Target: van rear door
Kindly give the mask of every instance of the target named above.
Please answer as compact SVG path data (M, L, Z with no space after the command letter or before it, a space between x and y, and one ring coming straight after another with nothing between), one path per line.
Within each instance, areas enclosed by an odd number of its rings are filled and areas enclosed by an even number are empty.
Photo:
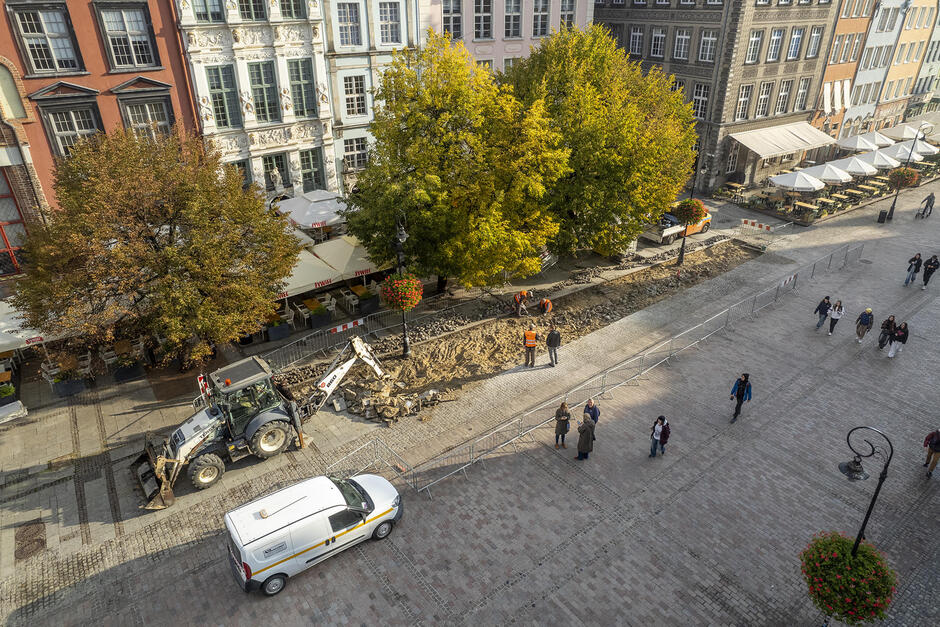
M243 591L248 591L247 583L248 577L244 567L244 561L239 548L232 538L229 535L228 542L229 562L235 581Z

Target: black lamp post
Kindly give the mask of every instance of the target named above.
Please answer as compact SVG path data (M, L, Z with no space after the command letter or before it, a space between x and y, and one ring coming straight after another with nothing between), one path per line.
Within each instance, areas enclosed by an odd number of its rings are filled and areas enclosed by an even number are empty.
M916 144L919 139L921 134L920 130L927 122L922 121L919 125L914 137L908 157L905 163L905 167L910 167L910 162L912 158ZM887 220L892 221L900 189L899 184L896 188L896 192L887 216Z
M870 477L864 470L861 462L862 458L875 457L884 462L878 483L856 539L852 551L852 558L856 556L859 544L864 537L864 533L878 496L887 475L887 470L893 455L893 445L887 436L879 430L868 426L862 426L851 429L845 437L849 448L855 455L851 461L839 464L839 470L851 480L864 480ZM869 430L882 436L889 446L887 450L875 446L870 440L863 438L864 443L868 446L868 452L861 452L855 449L851 442L852 434L861 430Z
M397 222L397 229L394 241L394 246L397 254L398 268L399 275L403 275L405 270L404 265L405 257L403 247L404 242L408 239L408 235L399 219ZM406 317L406 312L402 308L402 318L403 346L402 357L406 358L410 356L410 345L407 328Z
M706 169L700 169L701 158L703 153L700 149L697 154L695 169L689 199L694 199L694 195L698 177L706 172ZM681 244L679 254L676 265L683 265L684 260L686 241L686 237L684 234ZM709 153L705 155L710 158L714 156L713 154Z

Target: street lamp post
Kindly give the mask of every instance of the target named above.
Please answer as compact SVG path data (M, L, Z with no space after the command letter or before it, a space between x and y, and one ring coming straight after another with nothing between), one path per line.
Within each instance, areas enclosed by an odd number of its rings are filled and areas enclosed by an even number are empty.
M701 159L703 153L700 149L697 154L694 174L689 198L693 200L698 177L707 171L704 169L700 169ZM683 265L684 260L686 241L686 236L683 236L677 261L677 265ZM710 158L714 156L713 154L709 153L705 155Z
M856 557L857 552L860 542L863 538L866 527L887 474L887 470L893 455L893 445L887 436L880 430L867 426L862 426L851 429L845 437L849 448L855 455L851 461L839 464L839 470L851 480L865 480L870 476L864 470L861 462L862 458L876 457L884 463L878 482L862 524L855 541L852 551L852 558ZM861 430L867 430L878 434L884 438L888 445L887 451L874 445L871 441L866 438L862 439L868 447L868 452L861 452L852 445L851 438L854 433Z
M921 128L927 123L923 120L918 126L914 139L912 139L911 150L909 151L909 155L905 163L905 167L910 167L910 163L916 146L916 142L920 139L921 133ZM887 220L892 220L896 205L900 189L900 186L896 186L896 192L887 216Z
M397 221L397 229L394 241L394 246L397 254L398 270L399 275L403 277L405 268L404 264L405 258L403 247L404 242L407 240L408 236L401 221ZM402 308L402 318L403 346L402 357L406 358L410 356L410 344L408 334L406 318L406 312Z

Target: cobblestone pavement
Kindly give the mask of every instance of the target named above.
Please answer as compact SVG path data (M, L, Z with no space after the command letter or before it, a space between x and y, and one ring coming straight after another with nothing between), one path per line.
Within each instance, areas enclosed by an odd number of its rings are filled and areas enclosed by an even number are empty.
M429 422L404 422L394 429L374 431L325 453L315 446L270 460L237 464L216 490L186 494L168 511L142 514L126 466L138 433L151 425L171 425L187 408L155 404L144 384L101 385L74 399L31 414L32 423L0 428L3 491L0 495L0 614L8 624L256 624L261 622L368 624L494 624L498 623L811 625L817 618L800 582L797 554L815 531L833 529L854 534L868 504L875 482L848 483L836 467L849 457L844 434L854 425L869 424L887 431L897 450L867 533L900 572L900 586L888 625L935 625L940 613L935 593L939 561L937 480L925 480L921 466L923 435L937 426L940 315L935 291L901 286L907 258L914 252L940 253L940 221L912 222L910 208L927 190L904 195L893 225L875 225L879 204L802 232L753 261L563 347L560 368L516 369L466 388L460 402L440 405ZM863 241L865 263L801 282L797 293L648 374L639 385L621 387L602 399L596 451L587 462L574 461L574 447L555 451L550 428L436 487L433 500L404 490L407 515L387 541L361 545L297 577L274 600L242 593L232 584L225 560L222 514L234 506L287 483L322 472L327 464L376 434L414 464L469 438L753 293L842 243ZM860 345L854 341L852 320L869 305L879 321L891 312L911 323L912 337L903 353L891 361L877 349L873 333ZM814 330L812 310L825 293L844 301L849 314L831 337ZM44 522L46 551L17 559L15 533L30 521ZM739 372L751 372L755 397L733 425L728 390ZM662 412L674 426L665 458L648 459L649 425Z

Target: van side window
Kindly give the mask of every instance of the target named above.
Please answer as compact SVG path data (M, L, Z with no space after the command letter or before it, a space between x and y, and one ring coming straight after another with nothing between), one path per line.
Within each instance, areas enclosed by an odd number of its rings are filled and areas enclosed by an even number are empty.
M329 518L332 530L335 532L341 531L347 528L362 522L362 518L360 514L354 511L347 509L332 515Z

